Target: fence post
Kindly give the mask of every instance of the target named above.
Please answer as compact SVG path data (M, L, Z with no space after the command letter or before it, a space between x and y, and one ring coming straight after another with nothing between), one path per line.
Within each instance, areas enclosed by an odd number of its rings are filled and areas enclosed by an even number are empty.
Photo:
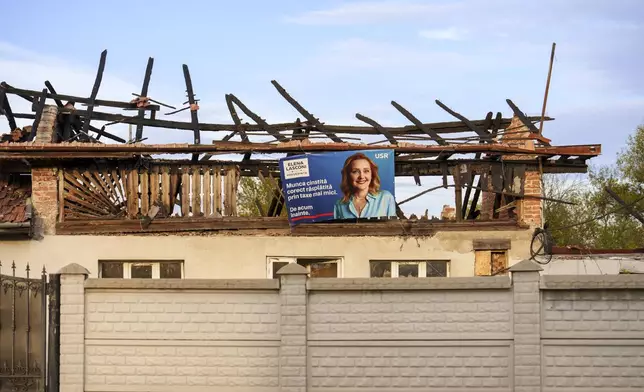
M307 376L307 294L306 286L307 269L298 264L292 263L280 269L277 274L280 278L281 325L280 323L281 337L279 372L280 391L297 392L306 392Z
M84 282L89 274L88 270L81 266L73 263L62 268L58 273L60 277L60 385L60 392L84 392L84 318L85 314L84 287Z
M514 309L513 324L514 338L514 392L541 392L541 314L540 291L539 285L541 266L529 260L524 260L511 267L510 271L512 275Z

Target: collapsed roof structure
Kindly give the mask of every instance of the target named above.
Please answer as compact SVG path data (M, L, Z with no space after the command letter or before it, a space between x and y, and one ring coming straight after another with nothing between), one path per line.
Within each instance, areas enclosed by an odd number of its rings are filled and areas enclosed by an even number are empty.
M89 98L58 93L48 80L41 91L23 89L4 82L0 83L0 113L6 117L10 129L0 142L0 160L3 173L29 173L35 167L57 167L62 170L58 177L60 206L58 226L63 231L118 232L151 229L150 221L158 231L177 230L175 214L190 220L192 229L230 228L273 228L286 226L285 219L266 219L280 216L284 203L279 177L278 158L284 155L347 150L390 149L395 151L395 175L413 177L418 186L423 175L443 177L442 185L397 202L398 206L438 188L455 188L456 224L499 225L504 218L516 218L518 210L528 211L524 203L529 200L539 203L544 199L540 186L529 177L534 172L538 181L543 173L584 173L587 169L587 160L601 154L601 145L555 146L542 133L543 122L554 120L547 116L529 117L510 99L506 101L514 116L505 119L500 112L491 112L479 119L469 119L436 99L436 104L456 119L452 122L428 123L396 101L390 103L408 124L395 127L385 126L359 112L355 115L365 126L328 124L316 117L275 81L271 82L278 92L302 117L286 123L270 124L231 93L224 97L233 122L226 124L202 123L199 118L199 104L187 65L182 65L188 99L180 109L153 99L148 94L154 60L148 60L142 87L132 100L115 101L98 99L107 57L106 50L101 55L96 79ZM238 183L241 176L257 177L273 185L274 197L263 218L235 218ZM148 144L145 137L154 127L192 132L192 142L183 144ZM136 125L135 135L129 141L109 130L116 123ZM192 120L188 122L158 118L162 107L170 109L166 117L188 110ZM32 113L13 113L12 99L24 99L32 105ZM379 222L362 226L371 234L392 226L400 230L400 223ZM203 132L212 132L222 136L209 144L202 144ZM190 159L158 159L155 155L190 154ZM31 125L21 129L16 125L19 119L34 120ZM366 143L363 137L381 135L382 140ZM101 112L101 107L122 109L122 113ZM217 155L238 156L233 160L216 160ZM409 222L409 218L399 207L398 218ZM296 230L318 232L308 224ZM243 122L239 112L248 117L253 123ZM408 225L407 232L424 233ZM268 159L255 159L256 154L269 155Z

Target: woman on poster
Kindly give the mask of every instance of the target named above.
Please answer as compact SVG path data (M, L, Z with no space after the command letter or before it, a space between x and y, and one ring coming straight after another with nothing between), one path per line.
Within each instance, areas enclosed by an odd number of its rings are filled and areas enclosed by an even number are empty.
M335 203L334 212L334 219L378 218L385 217L396 217L396 206L394 197L389 191L380 189L381 184L377 165L363 153L357 153L347 158L342 169L342 178L340 188L344 196Z

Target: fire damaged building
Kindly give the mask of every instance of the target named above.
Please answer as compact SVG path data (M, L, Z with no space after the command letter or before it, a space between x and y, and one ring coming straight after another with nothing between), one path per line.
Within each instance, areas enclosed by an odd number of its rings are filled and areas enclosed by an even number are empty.
M541 177L547 173L586 173L588 160L601 154L601 145L557 145L543 135L542 125L554 118L527 115L508 98L505 118L501 112L484 113L477 119L469 119L437 99L436 104L455 119L450 122L426 122L394 100L391 108L400 114L401 126L384 126L360 112L355 117L365 125L334 125L317 118L276 81L271 81L280 96L300 114L291 122L269 124L232 93L224 96L232 120L227 124L206 123L199 120L199 107L187 65L183 66L188 101L179 109L148 97L153 61L150 57L141 91L131 99L111 101L98 98L107 52L102 53L95 83L89 97L65 95L46 80L42 91L24 89L4 82L0 86L0 111L8 123L0 144L0 256L3 263L14 261L20 272L26 264L45 264L51 272L73 262L87 268L91 277L164 279L169 278L272 278L281 267L294 262L306 267L312 277L457 277L506 274L511 266L531 256L536 234L543 228L542 205L544 198ZM386 150L392 152L392 178L412 177L421 192L408 198L392 197L392 213L372 218L344 216L317 222L295 221L283 212L289 207L279 163L289 157ZM267 208L259 206L257 216L241 216L238 206L241 179L251 177L271 188L271 200ZM454 191L453 209L435 217L405 213L406 203L440 189ZM191 136L185 143L157 144L147 141L145 134L153 129L180 130ZM116 124L131 124L135 131L129 141L109 130ZM29 101L32 112L14 113L11 104L17 100ZM424 189L421 180L431 175L442 180L438 186ZM190 112L191 122L167 119L181 110ZM216 134L213 143L201 143L203 133ZM172 110L162 117L161 108Z

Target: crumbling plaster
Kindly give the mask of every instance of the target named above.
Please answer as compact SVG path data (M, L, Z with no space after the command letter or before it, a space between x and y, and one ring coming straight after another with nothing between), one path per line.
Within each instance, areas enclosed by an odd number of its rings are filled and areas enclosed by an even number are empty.
M474 276L474 253L472 249L472 239L511 239L511 248L508 252L510 265L528 257L531 234L529 230L508 231L476 231L440 232L432 237L301 237L248 235L226 236L222 235L200 236L80 236L46 235L41 241L0 242L0 260L7 261L15 260L18 272L24 270L24 266L28 261L33 268L41 268L44 264L48 271L54 272L71 263L76 263L88 269L92 278L97 276L98 260L146 260L183 259L186 278L266 278L266 265L268 256L315 257L343 257L343 277L369 277L369 260L450 260L450 276Z

